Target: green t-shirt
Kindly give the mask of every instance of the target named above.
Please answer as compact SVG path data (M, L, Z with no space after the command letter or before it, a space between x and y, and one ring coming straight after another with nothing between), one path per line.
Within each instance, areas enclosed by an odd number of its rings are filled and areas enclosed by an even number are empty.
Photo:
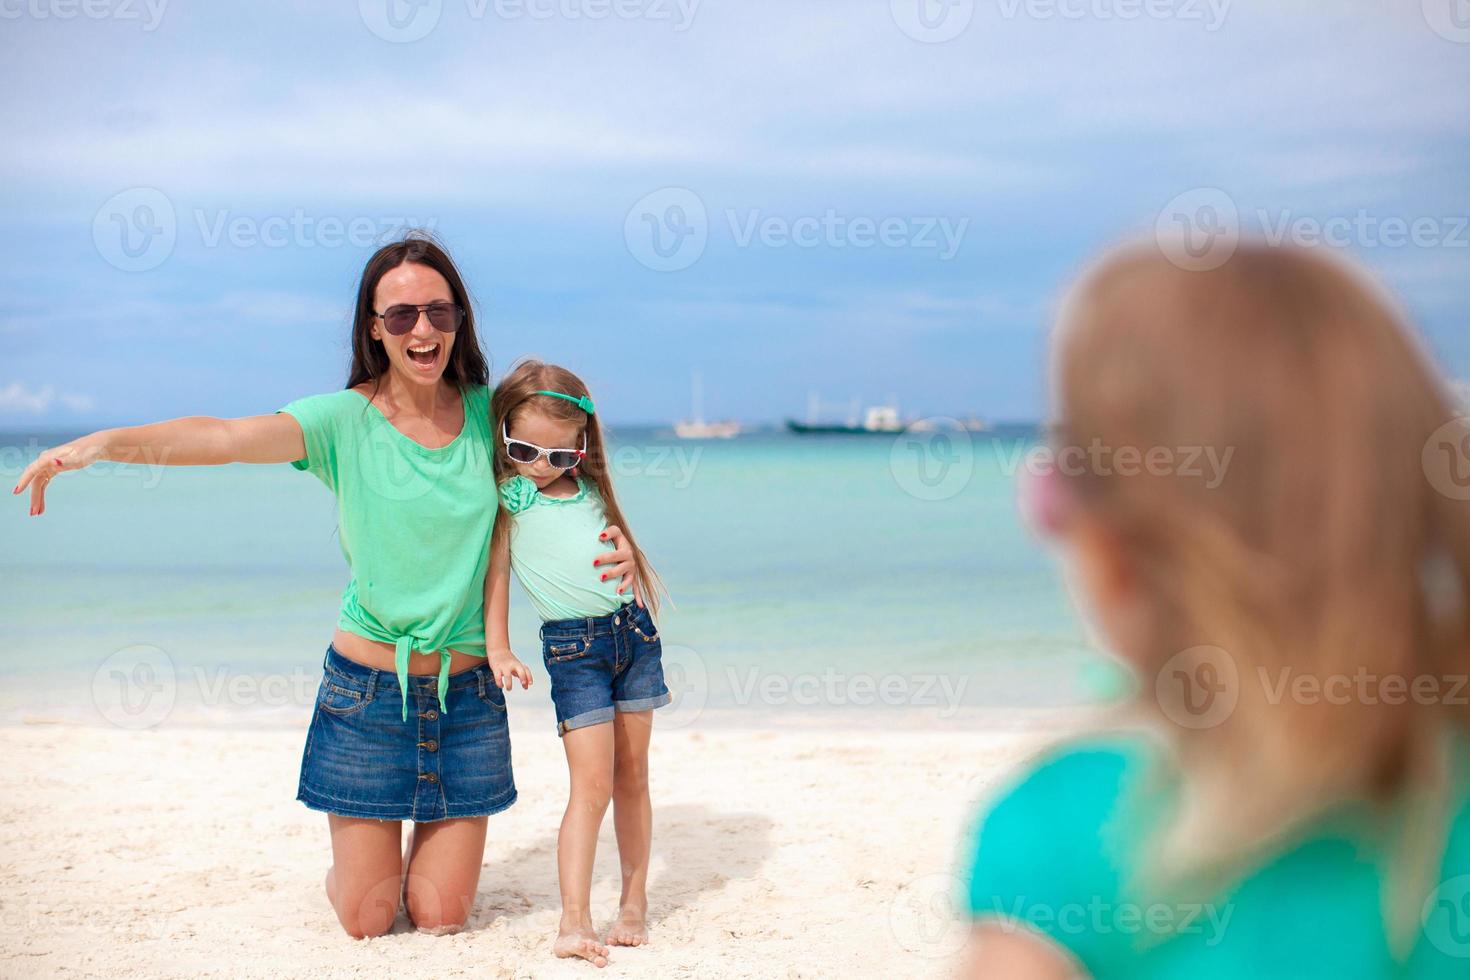
M280 409L300 422L307 456L290 464L317 476L335 495L338 507L339 543L351 575L343 594L338 624L345 631L395 645L396 670L403 699L403 718L407 719L408 658L411 652L440 653L439 700L443 712L451 651L485 657L484 586L489 557L489 541L497 509L496 486L492 471L494 428L489 415L490 389L475 385L463 387L464 423L459 436L442 448L426 448L401 433L360 393L352 389L298 399Z
M1285 844L1217 895L1168 897L1146 890L1139 881L1153 825L1173 794L1160 749L1146 739L1119 736L1077 742L1050 752L984 813L974 840L965 903L975 920L996 918L1026 925L1070 951L1096 980L1172 978L1365 978L1406 977L1427 980L1470 977L1470 754L1463 738L1453 740L1454 777L1443 829L1445 846L1439 872L1422 896L1420 926L1406 959L1392 953L1382 912L1387 850L1359 808L1350 807Z
M549 497L539 492L532 480L516 475L501 485L501 496L512 519L510 534L510 557L513 571L543 621L602 616L616 611L634 597L616 592L622 580L611 578L603 581L591 563L598 556L614 549L613 543L598 540L606 524L603 502L594 485L579 477L577 494L566 498Z

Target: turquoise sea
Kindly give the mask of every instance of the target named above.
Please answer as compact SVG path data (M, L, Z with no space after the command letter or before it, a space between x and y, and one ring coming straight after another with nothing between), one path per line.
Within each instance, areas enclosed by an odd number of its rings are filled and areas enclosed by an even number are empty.
M675 598L661 622L669 680L685 719L752 716L809 719L830 711L859 710L895 723L918 717L956 723L999 709L1070 707L1116 690L1116 672L1089 647L1050 555L1021 527L1015 502L1015 474L1034 433L1016 426L987 433L952 431L900 436L796 436L770 429L726 441L682 441L664 429L614 429L612 461L626 514ZM347 570L336 541L333 498L314 478L283 465L188 468L104 464L57 480L42 518L28 518L25 496L0 504L0 721L60 719L134 724L298 721L309 708ZM542 683L512 695L512 705L547 706L533 612L513 585L512 639ZM25 461L67 434L0 434L0 469L12 483Z

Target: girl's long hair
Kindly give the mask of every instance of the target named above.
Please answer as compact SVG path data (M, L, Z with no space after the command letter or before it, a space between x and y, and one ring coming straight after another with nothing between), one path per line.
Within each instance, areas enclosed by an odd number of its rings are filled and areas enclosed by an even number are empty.
M539 390L556 391L576 397L591 396L587 386L572 372L562 367L531 359L519 361L496 387L491 402L491 413L495 428L496 447L493 469L497 485L517 475L514 463L508 458L500 427L502 422L512 428L519 413L532 409L556 421L572 422L582 427L586 437L586 455L578 467L578 474L590 481L602 498L606 522L622 530L632 550L639 590L651 615L657 616L661 595L667 596L667 590L636 541L617 500L609 470L605 441L597 414L589 415L576 405L564 399L538 394ZM501 513L495 524L493 536L495 546L507 532L513 519L501 500Z
M1189 272L1170 263L1154 245L1124 247L1105 256L1075 287L1062 309L1053 368L1056 442L1074 449L1169 449L1180 462L1192 451L1228 460L1222 477L1147 467L1092 467L1058 477L1081 514L1110 532L1149 607L1138 648L1120 651L1141 676L1139 705L1168 737L1182 780L1179 808L1160 837L1160 867L1200 881L1228 879L1342 802L1365 801L1381 816L1398 819L1384 904L1390 936L1406 943L1442 858L1446 734L1470 729L1462 685L1470 670L1470 505L1435 484L1433 464L1457 412L1437 374L1385 294L1357 268L1320 251L1244 244L1221 267ZM1235 705L1193 726L1161 699L1207 660L1212 671L1194 674L1223 695L1221 665L1233 665ZM1363 674L1379 683L1395 677L1436 687L1437 699L1389 696L1383 686L1348 698L1294 696L1297 676L1357 678Z

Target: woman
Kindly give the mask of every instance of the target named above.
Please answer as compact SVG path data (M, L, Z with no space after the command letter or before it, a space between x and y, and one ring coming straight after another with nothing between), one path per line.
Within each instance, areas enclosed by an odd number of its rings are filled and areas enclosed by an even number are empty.
M389 931L401 902L419 930L453 932L468 919L482 861L488 817L515 802L504 696L485 665L484 617L490 535L497 508L487 364L478 344L468 294L450 257L433 241L413 237L378 249L362 273L355 309L350 376L345 390L294 401L275 414L228 420L198 417L97 432L46 451L24 471L14 493L30 488L32 516L45 513L45 489L57 475L103 460L126 461L141 452L168 465L287 462L320 478L338 499L340 544L351 571L304 749L298 800L328 814L333 853L325 889L344 929L358 939ZM602 532L616 546L587 574L619 577L636 595L634 555L618 527ZM406 853L400 853L403 820L414 821Z

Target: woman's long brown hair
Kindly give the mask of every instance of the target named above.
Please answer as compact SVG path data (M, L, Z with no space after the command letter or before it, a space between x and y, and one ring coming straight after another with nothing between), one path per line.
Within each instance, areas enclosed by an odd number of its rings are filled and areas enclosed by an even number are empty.
M570 370L538 360L528 359L517 363L495 388L491 403L491 413L496 429L493 471L497 485L515 476L517 471L506 453L500 425L513 426L520 412L533 410L557 421L572 422L582 428L586 436L586 455L577 468L578 474L590 481L602 498L606 522L621 529L633 553L639 591L651 615L657 615L661 595L667 596L667 590L636 541L617 500L609 471L605 440L597 414L589 415L575 404L564 399L538 394L540 390L554 391L577 397L592 397L585 383ZM513 518L501 500L501 511L493 532L493 544L498 547Z

